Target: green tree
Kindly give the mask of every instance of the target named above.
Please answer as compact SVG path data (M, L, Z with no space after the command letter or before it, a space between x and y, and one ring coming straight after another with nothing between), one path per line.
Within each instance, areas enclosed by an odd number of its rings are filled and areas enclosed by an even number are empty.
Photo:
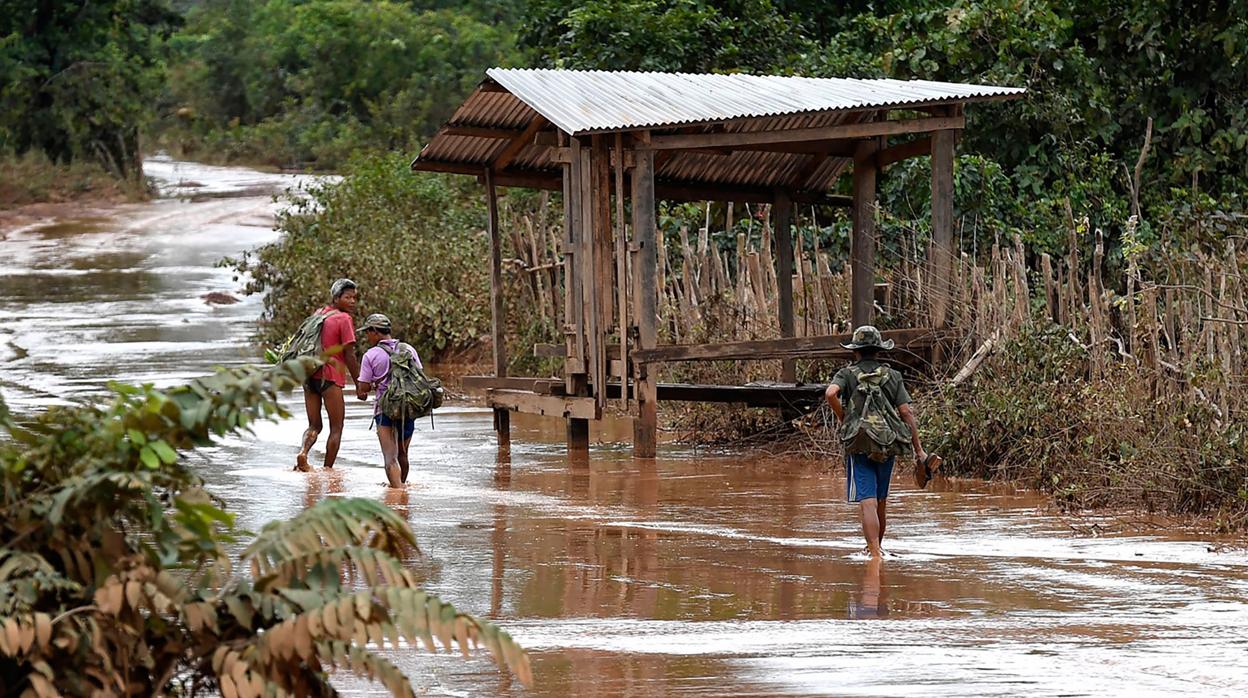
M803 34L800 22L780 12L770 0L596 0L589 2L570 0L533 0L521 29L521 44L529 49L538 63L555 67L582 69L699 72L733 71L756 72L791 72L786 69L803 52L813 48Z
M59 2L24 0L0 0L0 149L23 153L37 149L59 163L82 158L95 159L123 178L141 179L140 134L152 115L152 105L163 81L162 45L179 20L163 0L109 0L101 2Z
M271 0L260 4L229 0L218 0L191 12L186 28L172 40L178 60L170 88L172 102L189 108L198 123L199 137L218 137L223 147L254 159L269 159L283 164L313 162L326 167L341 166L359 149L378 150L413 148L449 117L459 102L479 82L487 67L508 63L513 53L512 33L455 10L419 11L399 2L350 2L343 0Z
M367 645L398 647L400 639L430 649L483 645L527 684L531 681L528 659L506 633L419 590L417 578L398 561L416 547L412 531L397 514L373 500L326 500L288 521L269 524L244 550L240 561L250 576L237 575L225 546L242 536L178 453L266 417L285 416L275 394L298 385L318 363L305 358L273 367L232 369L169 391L113 385L113 401L101 406L49 409L32 428L14 427L0 401L0 420L15 439L1 445L0 556L0 693L7 695L134 695L332 696L329 669L349 670L379 681L396 696L415 694L403 672Z

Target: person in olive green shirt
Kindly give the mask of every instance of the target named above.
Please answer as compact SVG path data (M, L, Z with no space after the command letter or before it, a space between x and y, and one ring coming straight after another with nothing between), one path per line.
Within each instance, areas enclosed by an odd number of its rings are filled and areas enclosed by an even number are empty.
M837 372L825 393L825 399L843 427L847 426L846 408L841 399L844 394L849 397L849 412L851 423L863 414L863 401L867 399L859 388L860 379L869 380L879 386L879 392L908 429L909 435L899 423L894 430L901 437L909 436L909 444L895 444L892 454L885 454L862 439L846 442L847 500L859 504L868 553L874 558L880 556L886 524L886 505L890 482L897 451L913 450L916 460L916 467L926 469L932 461L920 443L919 431L900 372L879 362L877 353L894 348L893 340L883 340L879 331L873 326L865 325L856 329L851 342L841 345L854 352L855 362Z

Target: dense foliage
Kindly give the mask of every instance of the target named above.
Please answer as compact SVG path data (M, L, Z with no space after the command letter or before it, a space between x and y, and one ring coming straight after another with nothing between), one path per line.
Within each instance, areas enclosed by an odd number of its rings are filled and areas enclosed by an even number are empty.
M266 291L265 339L279 341L295 329L307 314L329 302L329 287L338 277L350 277L360 285L359 318L378 311L389 315L399 336L429 355L474 344L489 329L487 242L482 202L475 184L444 176L411 175L404 155L358 160L350 177L314 188L309 198L299 198L278 218L283 238L242 257L237 266L251 275L248 291Z
M356 2L341 0L270 0L258 3L241 0L221 0L205 3L189 13L186 27L170 42L175 63L168 89L174 116L167 119L164 141L181 147L185 156L234 159L288 166L310 164L323 168L342 167L356 150L412 150L453 112L459 101L481 78L485 69L511 59L512 33L462 10L420 8L448 3Z
M817 76L913 78L1026 86L1031 94L1024 102L972 107L960 151L985 172L999 173L973 205L987 232L1021 231L1034 242L1053 247L1062 239L1051 234L1066 222L1065 203L1109 231L1130 215L1130 176L1150 119L1154 121L1153 149L1140 186L1144 214L1165 210L1173 200L1172 187L1201 188L1226 209L1243 209L1242 192L1248 189L1248 17L1239 1L1187 3L1176 0L1081 1L1067 0L901 0L841 3L831 12L826 4L801 0L535 0L520 34L525 48L543 64L581 68L798 73ZM919 178L896 185L891 174L881 180L883 209L897 212ZM925 230L926 210L915 210L904 224Z
M106 0L98 2L35 2L31 0L1 0L0 5L0 154L39 151L58 163L82 159L96 160L122 179L141 177L141 133L152 115L152 103L164 83L163 41L180 21L163 0Z
M114 385L112 402L97 407L49 408L32 428L14 427L0 401L0 420L15 439L0 445L3 496L0 507L0 693L6 695L144 695L335 696L327 673L334 668L369 676L397 696L415 695L407 677L374 649L406 642L435 650L435 637L447 650L481 644L528 683L528 659L505 632L420 591L416 578L399 561L416 547L412 531L396 513L372 500L327 500L288 521L270 524L245 547L240 561L250 576L237 575L226 548L242 535L177 453L263 418L282 415L275 392L297 386L316 364L304 359L270 369L236 368L170 391Z

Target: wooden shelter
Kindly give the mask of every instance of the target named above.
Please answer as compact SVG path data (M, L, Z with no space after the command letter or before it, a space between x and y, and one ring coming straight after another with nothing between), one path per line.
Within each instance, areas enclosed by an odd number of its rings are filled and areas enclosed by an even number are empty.
M618 398L635 411L635 455L655 455L658 399L718 401L777 406L818 402L819 387L793 385L795 359L838 354L845 336L794 337L792 212L794 203L852 206L852 324L870 324L874 313L876 173L893 162L929 154L932 159L932 251L928 269L934 285L928 327L886 332L903 347L916 347L945 325L952 252L954 151L966 103L1020 97L1023 89L922 81L830 79L796 77L503 69L495 68L412 162L412 170L476 175L485 186L489 213L495 375L465 379L466 387L483 390L493 409L500 444L509 443L509 412L513 410L566 418L569 449L588 448L589 420L601 418L607 399ZM703 345L658 345L656 200L762 202L773 205L780 339ZM561 191L564 205L564 379L508 378L500 235L496 191L502 185ZM762 387L658 385L654 366L665 361L783 359L782 385ZM827 194L847 168L853 173L852 198Z

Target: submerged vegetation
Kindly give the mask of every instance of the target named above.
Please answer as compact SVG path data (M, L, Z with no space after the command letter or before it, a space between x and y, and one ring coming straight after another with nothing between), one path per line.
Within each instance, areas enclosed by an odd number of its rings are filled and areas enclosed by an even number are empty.
M461 649L481 644L525 682L531 681L528 659L507 634L490 623L462 613L419 588L419 579L401 562L416 552L414 535L400 516L374 500L325 500L287 521L269 524L254 538L237 528L179 453L221 435L246 429L254 420L283 415L275 394L298 385L315 364L299 359L272 369L236 368L170 391L114 385L112 402L98 406L48 409L32 426L14 426L0 402L0 420L13 438L0 446L3 489L0 512L0 689L4 695L131 695L334 696L330 670L350 671L380 682L395 696L415 695L408 678L376 650L406 641L410 647Z

